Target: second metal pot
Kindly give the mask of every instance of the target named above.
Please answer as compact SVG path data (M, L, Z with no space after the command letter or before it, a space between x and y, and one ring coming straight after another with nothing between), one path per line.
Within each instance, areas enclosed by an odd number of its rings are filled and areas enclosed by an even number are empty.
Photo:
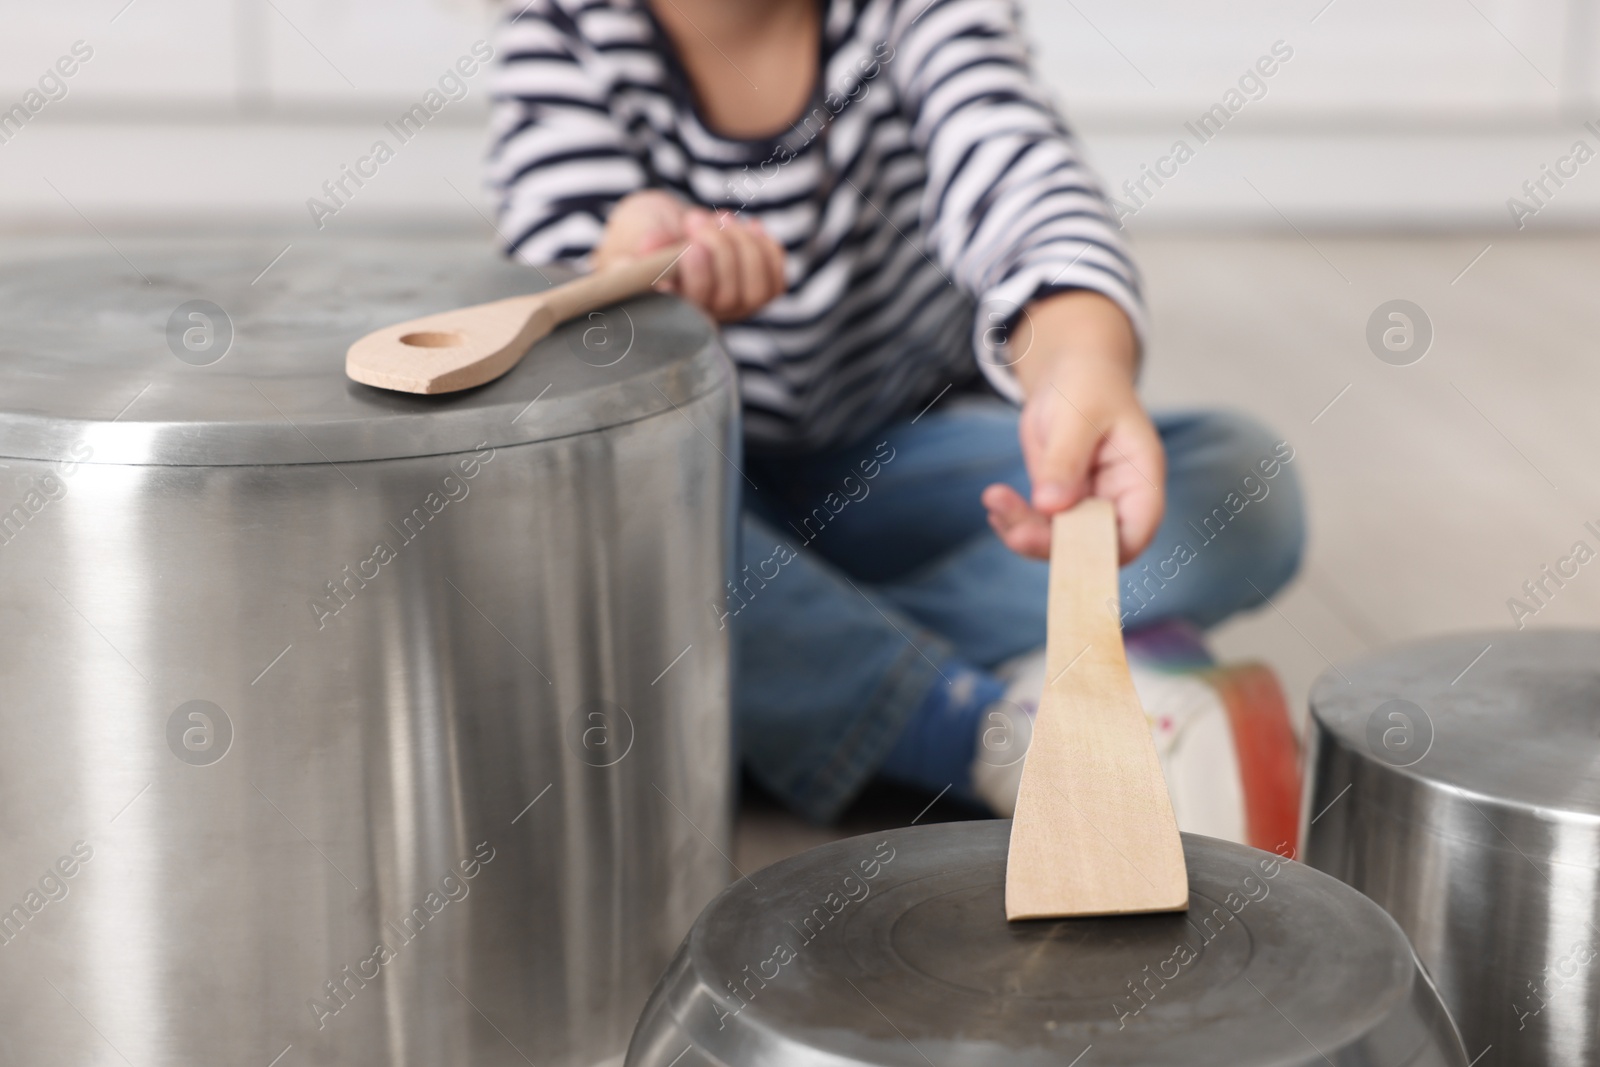
M1397 919L1434 977L1480 1067L1589 1067L1600 1062L1600 632L1554 631L1453 636L1400 647L1327 671L1312 690L1313 787L1305 859L1371 896Z

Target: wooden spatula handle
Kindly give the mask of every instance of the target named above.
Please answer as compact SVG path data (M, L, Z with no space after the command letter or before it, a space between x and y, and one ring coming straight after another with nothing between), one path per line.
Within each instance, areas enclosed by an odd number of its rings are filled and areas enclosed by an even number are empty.
M683 244L677 244L614 264L546 291L539 295L552 314L552 325L557 325L570 319L646 292L667 273L684 251Z

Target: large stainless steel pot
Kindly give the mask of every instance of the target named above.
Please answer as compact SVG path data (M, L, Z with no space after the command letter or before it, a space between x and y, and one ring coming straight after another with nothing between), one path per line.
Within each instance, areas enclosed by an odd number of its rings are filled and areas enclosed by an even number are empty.
M0 1063L39 1067L579 1065L620 1055L649 987L698 911L726 882L729 785L727 642L706 602L721 593L730 552L737 423L731 370L703 319L665 297L642 300L557 331L501 382L451 397L385 395L343 379L343 353L350 340L386 322L540 287L534 271L499 263L481 246L440 241L296 245L258 277L282 246L247 243L175 251L118 241L121 254L12 245L0 276L0 656L4 725L0 768Z
M1589 1067L1600 1062L1600 731L1600 633L1555 631L1452 636L1385 651L1327 672L1313 689L1313 787L1305 859L1367 893L1396 918L1431 971L1481 1067Z
M985 821L896 830L825 845L741 879L712 902L696 923L647 1006L628 1054L627 1067L977 1067L1191 1067L1198 1064L1264 1067L1466 1067L1459 1037L1397 925L1371 901L1318 871L1242 845L1185 834L1191 897L1188 913L1006 923L1003 898L1009 822Z

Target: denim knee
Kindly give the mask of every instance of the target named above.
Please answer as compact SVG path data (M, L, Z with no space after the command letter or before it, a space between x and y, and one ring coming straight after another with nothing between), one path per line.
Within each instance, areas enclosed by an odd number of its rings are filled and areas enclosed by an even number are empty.
M1252 558L1251 579L1264 595L1271 596L1288 584L1301 567L1306 543L1306 517L1296 452L1289 441L1255 417L1234 411L1224 411L1213 414L1211 432L1217 436L1219 449L1229 457L1226 466L1231 470L1248 472L1238 478L1238 486L1247 495L1265 490L1269 494L1260 501L1263 506L1239 532L1248 538L1248 554Z
M1288 583L1300 567L1305 545L1305 518L1296 453L1292 445L1253 417L1229 411L1157 415L1156 420L1168 453L1168 512L1156 547L1166 547L1166 542L1189 542L1197 558L1185 592L1167 598L1166 609L1208 628L1237 611L1258 605Z

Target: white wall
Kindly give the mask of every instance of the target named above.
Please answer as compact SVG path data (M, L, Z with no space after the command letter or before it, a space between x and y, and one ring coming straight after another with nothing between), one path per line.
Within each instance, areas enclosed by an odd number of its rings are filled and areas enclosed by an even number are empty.
M1600 0L1275 0L1025 0L1040 63L1112 188L1159 160L1181 136L1198 150L1167 184L1134 202L1133 229L1200 225L1474 227L1511 231L1506 200L1581 137L1600 150L1600 138L1580 125L1600 117ZM2 0L6 31L0 38L0 109L7 108L79 40L93 50L61 100L49 103L0 150L0 228L261 225L316 237L304 201L383 133L382 125L416 100L489 29L487 0L88 0L50 5ZM485 226L478 165L483 146L483 77L477 76L465 101L452 103L326 226L331 230L393 223ZM1279 40L1294 50L1257 99L1246 104L1215 139L1202 146L1182 125L1215 103ZM1542 227L1600 222L1600 162L1581 170L1528 225Z
M304 202L381 137L395 141L382 127L415 102L489 31L489 6L467 0L121 0L30 6L10 0L0 47L0 109L20 98L28 85L80 39L95 50L70 82L67 98L46 105L11 141L0 145L0 224L29 227L79 221L78 212L97 225L214 225L220 222L288 228L317 236ZM328 229L405 221L482 222L463 197L484 208L478 167L483 147L485 74L468 79L468 97L449 105L330 221Z
M1600 135L1583 130L1584 120L1600 120L1600 6L1592 0L1299 0L1291 4L1246 0L1117 4L1108 0L1032 0L1030 7L1040 61L1113 188L1170 149L1184 125L1219 99L1278 40L1294 52L1266 84L1265 95L1249 104L1134 216L1133 226L1253 222L1340 225L1512 227L1506 201L1546 163L1554 165L1580 135L1600 151ZM1559 189L1529 226L1600 221L1600 163Z

